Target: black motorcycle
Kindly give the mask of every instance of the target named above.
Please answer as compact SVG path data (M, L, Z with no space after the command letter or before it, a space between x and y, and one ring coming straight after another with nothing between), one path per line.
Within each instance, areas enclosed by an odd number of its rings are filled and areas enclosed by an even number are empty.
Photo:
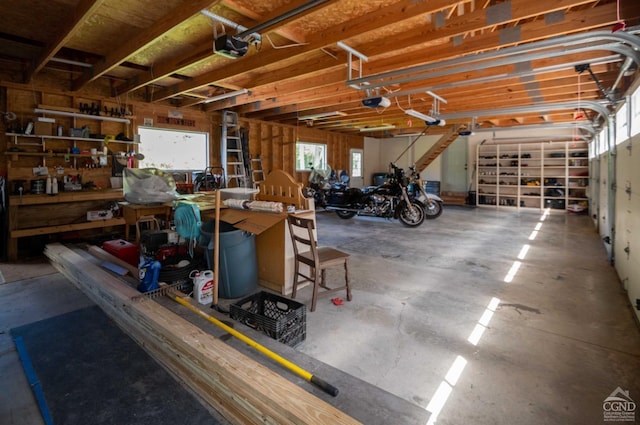
M357 215L399 219L406 226L414 227L423 223L426 215L422 203L408 194L407 187L409 180L405 175L404 170L391 163L392 172L386 182L379 186L373 186L363 189L346 187L346 185L336 184L332 185L330 189L325 192L323 207L327 210L335 211L340 218L349 219Z

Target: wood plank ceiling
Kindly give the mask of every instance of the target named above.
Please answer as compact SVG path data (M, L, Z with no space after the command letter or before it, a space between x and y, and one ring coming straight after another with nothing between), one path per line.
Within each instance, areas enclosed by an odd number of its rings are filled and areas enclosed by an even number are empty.
M440 133L455 124L475 128L575 123L578 117L581 129L599 125L637 74L640 3L636 0L464 0L327 0L323 1L289 0L167 0L160 2L149 0L5 0L0 18L0 62L6 79L31 84L47 73L56 75L63 90L80 91L103 79L109 79L113 96L125 96L179 108L196 108L212 111L231 109L246 117L295 125L305 125L337 132L375 136L412 133L424 129L424 119L406 114L411 109L441 120ZM214 40L224 37L247 42L248 51L236 59L215 53ZM378 107L364 107L363 99L385 97ZM215 97L238 91L238 95L219 100ZM387 130L369 130L381 126L393 126Z

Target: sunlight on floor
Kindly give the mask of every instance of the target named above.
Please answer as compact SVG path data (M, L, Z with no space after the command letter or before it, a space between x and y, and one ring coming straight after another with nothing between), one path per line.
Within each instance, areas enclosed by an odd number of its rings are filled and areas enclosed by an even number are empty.
M445 405L464 369L467 364L467 360L458 355L425 409L432 414L431 415L426 425L431 425L435 424L438 417ZM490 301L467 340L472 345L477 346L484 332L488 327L489 323L500 303L500 299L493 297ZM504 279L504 283L512 283L516 275L531 246L528 244L524 244ZM528 239L534 241L542 227L542 225L551 211L546 208Z

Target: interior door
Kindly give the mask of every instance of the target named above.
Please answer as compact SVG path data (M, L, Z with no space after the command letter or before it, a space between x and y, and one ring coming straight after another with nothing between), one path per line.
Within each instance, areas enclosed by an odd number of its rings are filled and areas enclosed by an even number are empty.
M469 189L468 184L468 137L460 136L442 153L441 164L442 174L441 191L463 193L467 193Z

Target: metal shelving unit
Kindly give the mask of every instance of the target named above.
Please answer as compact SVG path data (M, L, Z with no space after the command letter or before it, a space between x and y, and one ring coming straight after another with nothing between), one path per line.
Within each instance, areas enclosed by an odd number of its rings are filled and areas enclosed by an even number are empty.
M565 209L587 210L589 205L588 192L589 173L588 148L586 142L546 142L542 143L499 144L486 144L477 146L476 163L476 201L478 206L490 206L510 208Z

